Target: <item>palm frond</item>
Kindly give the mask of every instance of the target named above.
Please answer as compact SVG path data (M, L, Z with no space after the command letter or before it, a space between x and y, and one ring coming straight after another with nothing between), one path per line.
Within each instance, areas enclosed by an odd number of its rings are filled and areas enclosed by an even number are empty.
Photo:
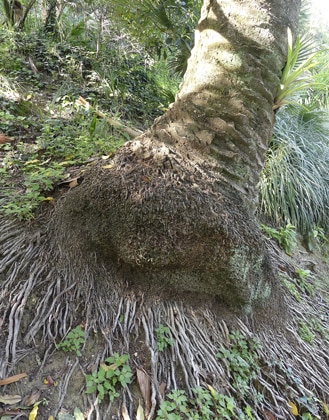
M287 61L281 79L280 85L278 89L274 103L273 109L277 109L284 105L289 103L296 94L304 92L312 86L313 76L310 70L319 64L317 58L321 52L315 50L315 39L308 37L297 37L294 47L293 44L293 40L290 28L288 28L287 33L288 38Z

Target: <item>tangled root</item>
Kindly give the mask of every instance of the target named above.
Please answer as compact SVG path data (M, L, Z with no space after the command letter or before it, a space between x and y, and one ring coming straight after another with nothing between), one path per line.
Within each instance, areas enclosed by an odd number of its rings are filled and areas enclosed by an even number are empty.
M184 389L193 398L192 388L209 385L228 396L232 396L243 406L250 405L255 419L271 418L282 419L293 419L288 403L306 398L312 399L316 418L321 418L321 401L328 403L329 390L328 375L328 334L315 333L311 344L303 341L298 333L298 325L312 318L317 319L319 330L327 331L328 301L322 297L329 294L327 290L318 290L313 297L301 292L299 302L289 293L285 297L289 312L288 322L279 330L257 328L250 319L240 319L235 316L213 310L205 305L199 307L182 302L146 297L141 293L135 293L115 278L108 268L97 264L96 256L90 254L83 264L65 259L65 253L49 238L46 230L33 229L29 231L24 224L2 219L0 227L0 275L1 289L0 312L0 379L12 373L33 349L43 347L39 370L43 370L56 349L55 345L73 328L79 324L84 325L87 337L84 351L85 359L66 357L64 372L58 387L56 414L65 404L67 393L72 379L77 373L84 374L96 369L99 363L114 352L130 354L130 364L132 368L143 369L151 379L150 403L148 408L147 419L155 418L157 407L165 397L165 390ZM254 338L260 342L257 352L259 367L256 378L249 382L249 395L263 395L262 399L252 401L241 395L232 384L232 374L226 362L217 356L219 349L230 348L230 332L237 328L246 339ZM86 418L109 418L110 413L120 412L121 408L114 404L98 403L97 399L85 395L82 388L79 398L86 409ZM120 405L126 407L131 416L136 412L136 383L122 390ZM160 324L168 326L171 332L172 344L164 351L158 351L156 331ZM89 340L99 343L88 350ZM266 417L269 412L273 417Z

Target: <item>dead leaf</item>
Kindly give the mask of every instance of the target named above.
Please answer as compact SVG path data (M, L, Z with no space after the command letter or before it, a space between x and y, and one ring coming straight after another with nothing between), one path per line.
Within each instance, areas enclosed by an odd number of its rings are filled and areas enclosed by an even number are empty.
M13 140L9 138L9 137L1 133L0 134L0 144L3 144L12 142Z
M22 400L22 397L19 395L2 395L4 396L0 396L0 403L2 403L6 405L11 405L16 404Z
M150 412L151 406L151 381L150 377L144 370L137 368L136 367L137 379L141 392L145 405L146 416Z
M41 391L39 390L35 390L29 395L25 397L24 398L22 404L22 405L27 406L27 407L32 406L39 400L41 395Z
M136 420L145 420L144 411L142 406L141 405L139 400L139 405L137 411Z
M288 404L290 408L290 412L293 413L291 414L297 417L299 413L296 404L290 401L289 400Z
M109 169L113 167L115 165L111 164L106 165L102 166L103 169Z
M268 410L264 409L262 413L264 418L264 420L277 420L277 418L273 413Z
M130 417L126 406L124 402L122 405L121 413L123 420L130 420Z
M35 420L38 413L38 408L39 404L35 404L29 415L29 416L28 420Z
M115 363L111 365L107 365L107 364L102 362L101 364L100 362L100 366L104 369L104 371L112 370L116 370L118 366Z
M0 385L5 385L13 383L18 381L23 378L27 377L27 375L26 373L22 373L20 374L14 375L1 380L0 381Z
M166 383L162 382L159 387L159 390L160 394L162 397L163 398L165 397Z
M102 160L106 160L113 156L113 153L108 154L110 155L102 155L101 159L102 157Z
M43 380L45 381L43 381L45 385L47 385L49 387L56 386L56 381L49 375Z
M78 185L78 178L75 178L70 181L72 182L69 182L69 187L72 188Z

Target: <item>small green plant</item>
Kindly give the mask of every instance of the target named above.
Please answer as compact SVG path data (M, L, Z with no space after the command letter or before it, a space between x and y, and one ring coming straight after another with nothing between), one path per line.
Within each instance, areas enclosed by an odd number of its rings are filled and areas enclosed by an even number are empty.
M314 287L310 282L312 279L312 274L310 270L300 269L302 268L296 268L297 279L296 280L298 285L302 290L302 291L310 296L314 297Z
M293 35L289 27L287 31L288 39L288 46L286 66L283 71L279 88L275 99L274 108L275 110L284 105L292 102L287 100L293 97L296 93L300 93L310 88L310 85L313 80L309 70L316 66L318 62L317 58L319 54L319 50L314 52L314 38L302 38L298 36L294 46L293 43Z
M325 319L326 318L322 316L321 318L311 318L310 320L310 324L313 331L319 334L320 334L321 337L326 340L329 340L329 332L327 328L326 329L326 324L327 323L323 322Z
M303 395L299 397L296 398L296 403L298 404L299 408L299 414L302 420L315 420L320 418L319 413L319 402L321 405L321 401L312 394L307 395Z
M233 387L239 391L244 397L250 390L250 382L258 376L259 369L257 349L259 348L259 342L252 338L247 339L238 331L234 331L229 335L230 343L229 348L221 348L216 356L221 359L222 359L227 366L233 379Z
M282 275L280 275L280 278L282 283L287 289L290 293L297 301L297 302L301 302L301 298L300 294L297 289L296 285L288 278Z
M294 226L289 223L284 228L280 227L277 229L267 226L262 224L260 227L269 237L278 241L280 247L289 255L290 255L292 251L297 245L296 230Z
M169 327L167 327L159 323L159 327L155 330L157 342L157 350L161 352L165 350L168 346L172 346L173 344L173 340L170 336L171 334Z
M119 353L114 353L114 355L105 359L104 363L101 363L99 369L90 375L86 375L86 393L92 393L97 392L97 396L99 401L103 400L105 396L109 396L110 402L119 397L118 386L125 387L130 384L133 376L130 366L128 364L129 355L125 354L119 356Z
M315 333L314 335L308 326L304 321L300 321L298 325L298 334L301 338L303 340L308 343L312 343L315 337Z
M306 247L309 252L313 252L315 248L321 251L322 251L328 243L328 239L326 233L324 229L318 226L314 226L313 229L308 232L304 235L304 240Z
M208 385L208 389L200 387L194 388L191 390L193 394L193 398L189 399L184 390L174 390L168 394L165 400L161 402L159 410L158 409L156 420L175 420L190 419L195 420L226 419L243 419L247 418L251 420L253 417L246 417L241 411L238 415L238 412L234 398L218 393L215 389Z
M57 346L57 348L62 350L65 352L75 352L77 356L81 356L81 352L80 351L81 347L84 343L85 339L85 333L81 326L79 325L70 331L67 335L64 340L60 342Z

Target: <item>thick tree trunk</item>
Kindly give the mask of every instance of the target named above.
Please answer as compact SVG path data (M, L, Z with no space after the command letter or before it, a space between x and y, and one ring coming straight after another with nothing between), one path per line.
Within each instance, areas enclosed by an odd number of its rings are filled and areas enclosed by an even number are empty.
M296 31L300 0L285 1L281 0L205 0L196 35L196 41L184 80L174 104L145 134L121 148L111 161L95 165L86 175L82 184L70 192L55 213L53 232L68 259L82 258L89 253L96 253L98 260L113 270L133 288L139 288L148 293L170 297L216 296L232 308L248 310L267 301L277 308L278 285L254 216L257 198L257 185L274 119L272 107L285 59L287 26Z
M170 144L179 144L180 148L195 148L212 157L213 170L222 176L223 181L227 184L228 191L243 195L243 200L251 205L251 209L255 210L258 194L257 187L274 121L273 104L281 75L281 71L285 63L288 26L296 33L300 0L289 1L277 0L260 1L250 0L239 1L227 0L205 0L196 34L195 45L184 80L175 103L170 110L155 123L152 130L153 137Z

